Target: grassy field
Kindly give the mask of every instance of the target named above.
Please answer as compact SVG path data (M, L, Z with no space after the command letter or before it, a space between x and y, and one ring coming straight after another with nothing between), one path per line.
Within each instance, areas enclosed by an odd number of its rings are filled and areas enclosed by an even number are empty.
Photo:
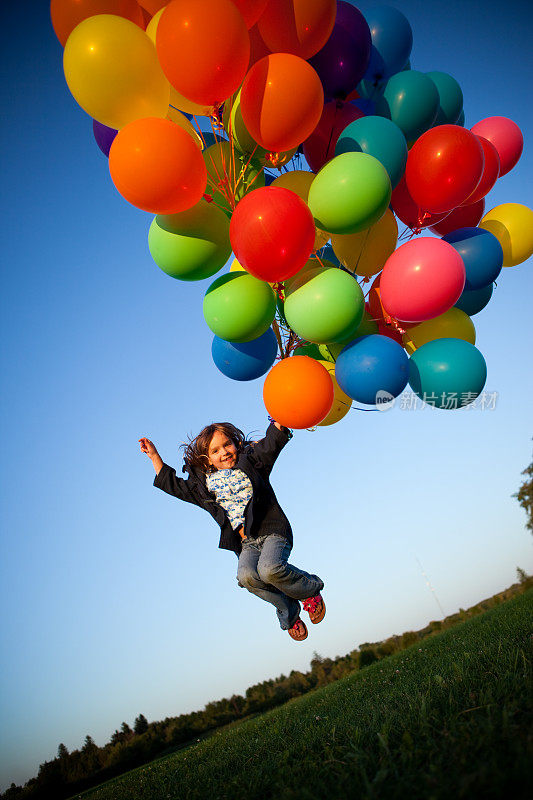
M434 800L464 798L515 800L532 796L533 755L531 655L533 648L533 589L493 609L337 681L260 716L225 729L187 749L147 765L78 796L86 800L316 800L341 800L383 798Z

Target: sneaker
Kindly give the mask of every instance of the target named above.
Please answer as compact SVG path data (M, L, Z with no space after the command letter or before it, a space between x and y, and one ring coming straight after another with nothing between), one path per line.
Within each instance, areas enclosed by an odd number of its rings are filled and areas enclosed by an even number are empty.
M326 610L324 601L321 595L319 595L307 599L303 601L303 609L309 613L311 623L318 624L324 618Z
M299 617L292 627L288 629L289 635L296 641L302 641L306 639L308 635L308 632L305 624Z

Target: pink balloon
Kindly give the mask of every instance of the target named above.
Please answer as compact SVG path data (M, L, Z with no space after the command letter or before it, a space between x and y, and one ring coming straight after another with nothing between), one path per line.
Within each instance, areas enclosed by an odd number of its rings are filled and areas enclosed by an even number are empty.
M428 238L420 238L401 245L386 261L380 280L381 300L384 308L391 317L408 322L419 322L439 316L453 306L462 293L465 282L465 268L463 260L455 248L440 239Z
M471 128L471 132L490 141L495 147L498 153L500 160L500 176L507 174L515 165L518 161L522 153L523 147L523 135L518 125L511 120L505 117L495 116L480 121Z

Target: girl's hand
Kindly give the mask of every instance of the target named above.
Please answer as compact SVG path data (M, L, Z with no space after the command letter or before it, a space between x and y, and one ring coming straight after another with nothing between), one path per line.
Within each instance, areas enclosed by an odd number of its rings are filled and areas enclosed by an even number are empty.
M150 459L154 457L158 455L158 452L153 443L146 437L139 438L141 452L146 453Z

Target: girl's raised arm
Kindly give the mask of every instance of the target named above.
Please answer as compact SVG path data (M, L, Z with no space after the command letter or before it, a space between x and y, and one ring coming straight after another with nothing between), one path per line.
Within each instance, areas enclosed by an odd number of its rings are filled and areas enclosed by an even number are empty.
M146 453L151 460L157 475L160 472L163 466L163 462L157 450L154 445L147 437L142 437L138 440L140 443L141 452Z

